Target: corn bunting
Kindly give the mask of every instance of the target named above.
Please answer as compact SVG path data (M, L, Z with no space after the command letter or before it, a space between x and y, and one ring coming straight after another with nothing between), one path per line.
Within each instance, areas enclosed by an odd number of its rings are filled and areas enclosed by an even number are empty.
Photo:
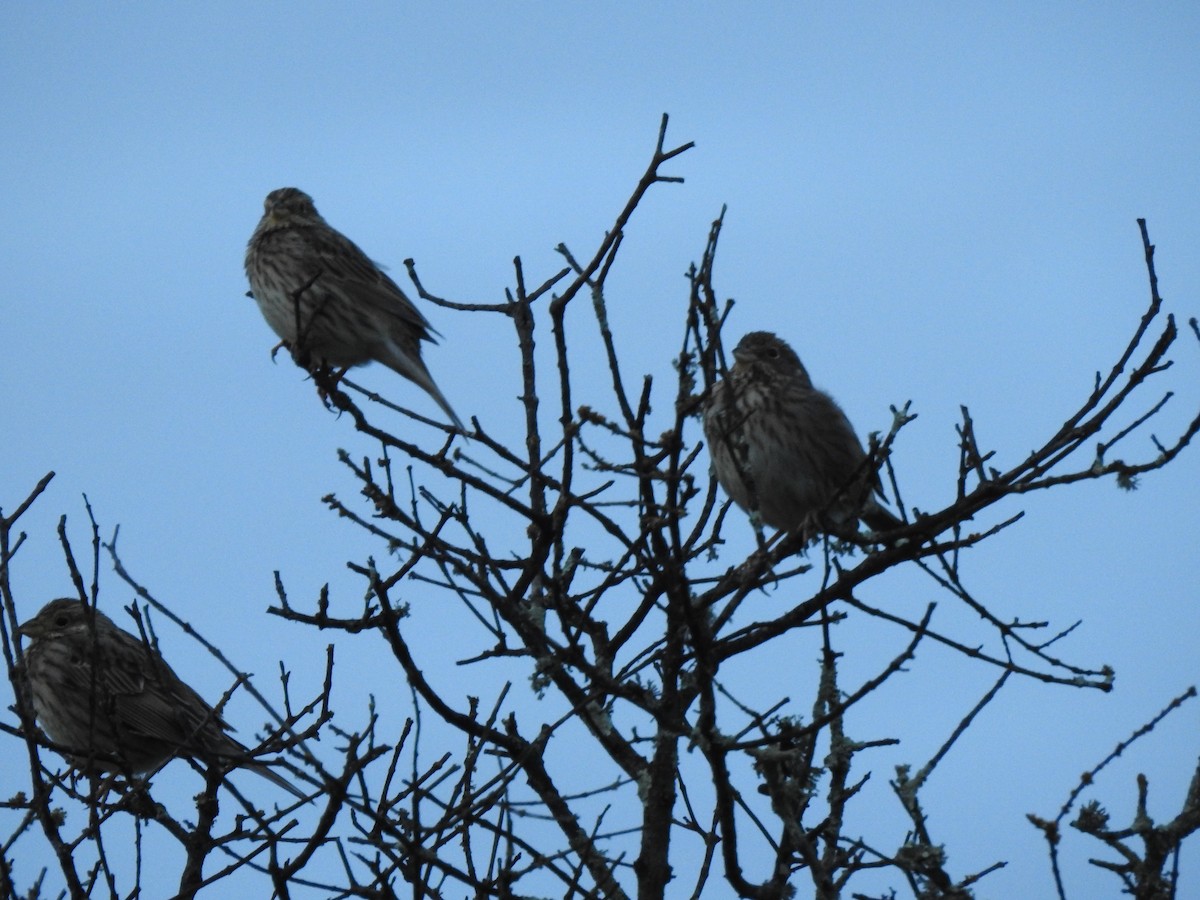
M297 188L286 187L272 191L265 199L265 211L248 244L244 265L252 293L265 319L300 364L308 368L328 367L345 369L377 360L423 388L461 430L463 424L435 383L421 358L421 341L433 341L433 329L397 284L363 253L355 243L330 226L317 211L310 196Z
M815 388L797 355L787 343L767 331L746 334L733 351L734 361L726 379L714 385L704 411L703 426L717 480L734 502L746 512L757 512L765 525L782 530L804 530L809 533L843 531L861 519L873 530L884 531L902 526L902 522L880 505L873 495L882 489L877 473L870 470L865 452L844 412L829 395Z
M24 654L28 690L38 722L51 741L60 746L76 766L90 763L100 770L139 773L154 769L176 756L193 757L210 764L216 762L246 767L303 799L304 793L262 763L248 759L248 749L226 733L227 726L217 712L176 675L160 655L139 638L119 628L106 615L71 598L50 601L37 615L20 626L16 632L31 641Z

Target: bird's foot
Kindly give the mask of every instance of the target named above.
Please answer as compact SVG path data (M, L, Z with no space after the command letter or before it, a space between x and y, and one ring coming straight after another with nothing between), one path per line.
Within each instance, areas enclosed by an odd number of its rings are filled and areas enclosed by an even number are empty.
M330 411L337 410L340 416L342 410L331 401L331 395L338 387L348 370L348 366L340 369L325 368L312 370L313 379L317 386L318 395L325 408Z

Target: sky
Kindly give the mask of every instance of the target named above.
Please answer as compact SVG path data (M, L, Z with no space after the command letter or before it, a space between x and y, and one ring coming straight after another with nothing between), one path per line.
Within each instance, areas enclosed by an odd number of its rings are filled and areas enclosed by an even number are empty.
M889 427L889 406L911 401L919 418L904 431L892 457L909 503L933 510L954 496L960 405L969 406L981 441L1011 465L1054 431L1123 350L1149 295L1136 219L1147 218L1166 306L1182 323L1200 312L1200 17L1195 4L754 4L228 3L0 6L0 222L5 293L0 362L0 509L11 512L48 470L57 477L22 522L28 538L10 573L22 611L71 591L55 529L63 514L81 556L90 542L83 495L134 575L266 685L284 660L300 688L317 689L327 637L267 616L277 569L296 598L312 598L323 583L352 603L362 588L344 566L379 549L321 505L323 495L358 496L335 452L374 453L348 422L325 412L298 368L268 356L275 339L246 293L242 254L270 189L293 184L311 193L323 215L401 280L409 256L432 293L464 302L502 301L518 255L532 284L560 269L559 243L590 257L649 161L662 113L670 113L668 144L697 144L667 168L685 182L656 186L636 213L609 285L609 308L627 372L651 372L667 392L687 298L686 267L700 256L710 222L727 206L715 283L737 303L726 334L769 328L792 342L818 385L835 394L861 433ZM981 884L980 896L1049 896L1049 865L1025 813L1053 814L1084 771L1196 679L1200 455L1191 452L1126 493L1107 480L1005 502L989 522L1024 509L1026 518L972 557L968 574L982 597L1003 615L1082 624L1062 650L1077 661L1117 669L1111 695L1022 682L1007 688L938 771L925 800L961 874L1006 857L1010 865ZM445 339L423 356L457 411L513 438L520 434L512 342L496 317L421 307ZM895 761L924 761L992 678L931 654L914 662L904 690L872 707L862 734L904 733ZM1174 814L1200 748L1200 706L1192 703L1136 746L1100 781L1098 798L1127 819L1137 771L1149 776L1154 815ZM1185 332L1171 370L1134 405L1145 411L1168 389L1176 393L1153 432L1171 437L1200 405L1198 345ZM355 686L394 677L380 646L339 642L343 709L361 715L367 699ZM228 676L177 633L161 635L175 668L212 700L228 687ZM1118 896L1117 882L1084 862L1101 850L1070 834L1064 847L1074 896ZM433 402L387 369L373 365L354 379L435 418ZM875 639L868 628L858 647L864 672L893 655L896 635ZM102 564L102 605L114 613L133 594ZM914 604L937 598L931 583L900 578ZM429 635L451 641L450 622L417 613ZM23 788L19 767L0 774L0 795ZM1154 452L1146 434L1129 439L1126 456ZM1196 848L1183 882L1200 891ZM397 419L396 426L432 442L435 433ZM894 758L880 755L875 778L882 787ZM796 679L816 677L809 652ZM407 716L405 690L388 713Z

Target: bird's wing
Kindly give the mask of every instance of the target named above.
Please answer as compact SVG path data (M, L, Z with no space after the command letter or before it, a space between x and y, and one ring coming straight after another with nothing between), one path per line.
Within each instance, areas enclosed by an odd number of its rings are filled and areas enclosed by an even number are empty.
M128 639L121 642L121 651L105 661L104 672L105 689L111 699L114 715L124 729L183 747L209 744L214 738L220 743L224 737L225 724L217 713L190 687L177 676L167 663L131 635L122 635Z
M832 408L826 420L829 424L830 433L826 437L831 446L839 447L840 458L844 460L853 460L853 471L857 470L857 477L863 478L869 489L864 491L864 496L869 496L873 493L883 496L883 485L878 471L866 471L866 452L846 414L832 398L822 392L816 392Z
M434 332L429 323L398 285L354 243L339 233L330 229L305 228L301 230L312 256L317 260L322 272L322 282L327 290L335 291L357 307L373 310L383 315L398 318L403 323L419 333L421 339L432 341Z

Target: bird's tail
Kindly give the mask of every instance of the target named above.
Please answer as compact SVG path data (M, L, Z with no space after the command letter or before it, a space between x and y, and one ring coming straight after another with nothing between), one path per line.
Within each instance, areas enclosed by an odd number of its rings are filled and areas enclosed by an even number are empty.
M862 520L874 531L878 532L887 531L902 527L904 523L872 497L867 502L861 514Z
M216 747L208 746L207 751L199 754L206 764L217 764L227 771L232 770L247 770L255 773L287 791L298 799L309 800L309 795L305 793L292 781L278 773L268 764L251 757L249 749L226 732L221 731L219 736L215 738Z
M267 764L256 762L246 763L243 768L252 771L282 788L301 800L308 800L309 796L294 784L272 769Z
M387 339L386 344L386 352L381 360L395 371L418 385L430 395L460 431L466 432L464 424L435 383L427 368L420 357L419 345L413 348L413 352L406 352L392 339Z

